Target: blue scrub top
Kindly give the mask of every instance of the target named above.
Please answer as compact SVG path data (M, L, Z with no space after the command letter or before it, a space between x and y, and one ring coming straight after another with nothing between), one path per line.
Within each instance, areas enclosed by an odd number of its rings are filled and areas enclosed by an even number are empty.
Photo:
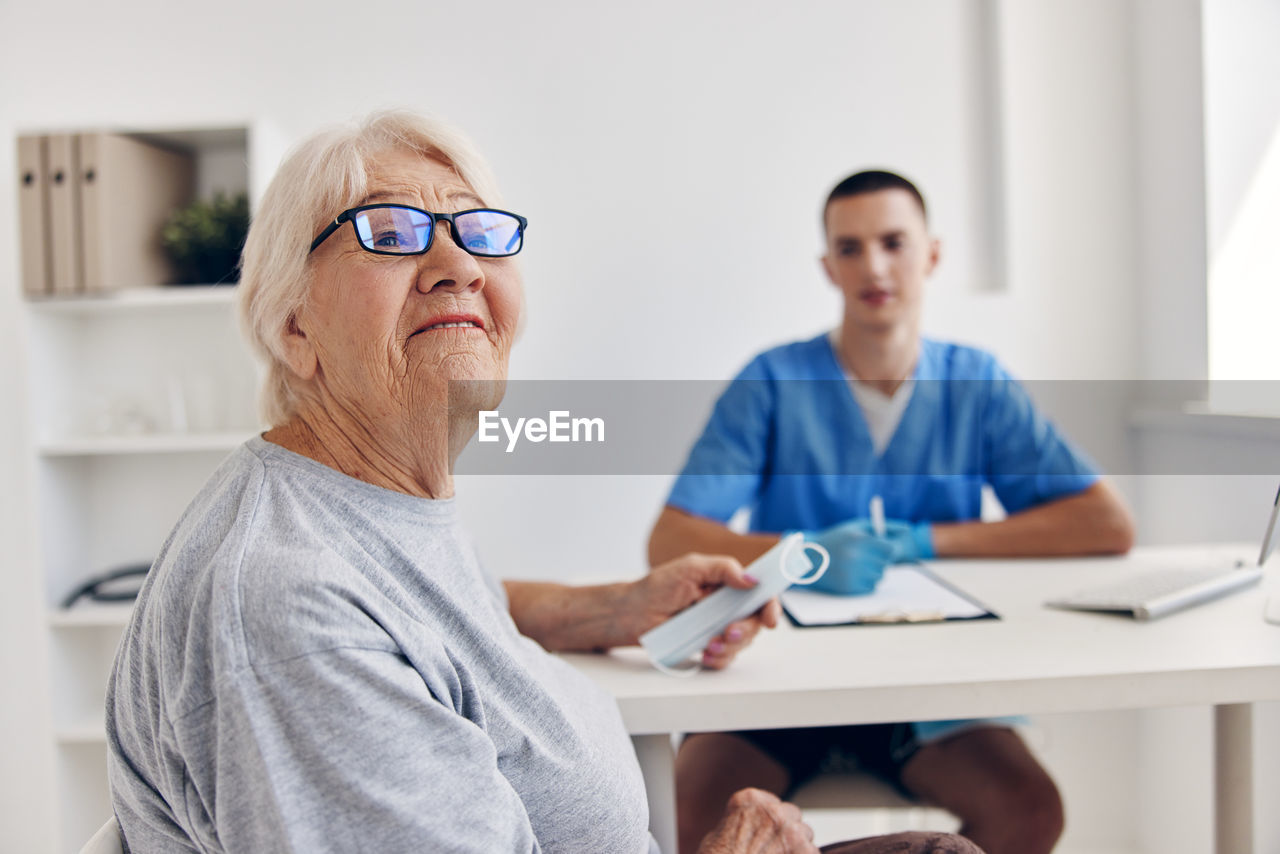
M887 518L912 522L973 520L980 517L982 486L989 483L1009 514L1082 490L1098 479L1097 469L1038 412L1024 389L986 351L924 339L913 377L916 386L896 430L882 454L875 455L869 430L826 333L810 340L781 346L758 355L724 391L669 496L668 503L693 514L725 522L743 506L751 509L750 531L818 530L852 518L866 518L871 497L881 495Z

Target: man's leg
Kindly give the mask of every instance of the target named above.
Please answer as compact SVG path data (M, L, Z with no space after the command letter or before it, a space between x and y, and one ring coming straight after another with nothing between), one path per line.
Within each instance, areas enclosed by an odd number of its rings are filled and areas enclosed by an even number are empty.
M758 788L782 797L790 782L791 774L784 765L751 741L731 733L703 733L686 736L676 757L676 782L677 820L680 854L693 854L706 834L714 828L723 816L726 804L734 793L745 787Z
M964 731L922 746L901 768L901 783L923 801L944 808L962 819L960 832L990 854L1048 854L1061 834L1064 822L1062 802L1055 783L1015 732L1006 728L984 727Z
M826 752L836 729L819 729L809 730L787 730L745 733L710 733L689 735L683 742L676 758L678 830L680 854L694 854L702 840L720 821L730 797L741 788L756 787L783 797L794 783L801 783L815 772ZM948 834L910 832L833 844L823 848L824 854L984 854L967 839Z

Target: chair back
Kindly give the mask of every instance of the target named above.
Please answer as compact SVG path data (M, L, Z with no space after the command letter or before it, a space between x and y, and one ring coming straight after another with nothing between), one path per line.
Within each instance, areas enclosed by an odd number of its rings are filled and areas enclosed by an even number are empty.
M113 815L88 841L80 850L79 854L125 854L118 824L116 819Z

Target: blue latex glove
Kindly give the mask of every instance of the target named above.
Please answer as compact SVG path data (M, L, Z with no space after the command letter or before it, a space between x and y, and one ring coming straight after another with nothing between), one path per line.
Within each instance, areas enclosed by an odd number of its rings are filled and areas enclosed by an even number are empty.
M879 538L862 529L860 520L842 523L817 533L806 532L805 540L824 546L830 557L830 565L822 577L804 589L847 595L860 595L872 592L880 580L894 553L894 547L888 540Z
M911 523L895 520L886 520L883 539L893 546L892 563L906 563L931 559L936 556L933 545L932 534L932 527L930 523ZM874 536L871 524L868 520L857 520L846 524L853 525L866 536Z

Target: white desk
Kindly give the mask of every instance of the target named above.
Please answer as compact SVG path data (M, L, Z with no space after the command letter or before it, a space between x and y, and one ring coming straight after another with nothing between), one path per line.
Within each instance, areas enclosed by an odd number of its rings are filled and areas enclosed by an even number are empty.
M1262 621L1264 594L1280 573L1273 565L1261 586L1147 624L1117 616L1046 609L1042 601L1147 566L1203 566L1240 557L1256 561L1256 547L1142 548L1123 558L937 562L934 570L993 609L1003 619L951 623L794 629L789 623L764 634L726 670L680 679L654 672L638 648L605 654L565 656L616 698L635 744L649 793L652 829L664 851L675 851L672 733L846 724L1187 705L1215 705L1216 845L1217 854L1252 854L1252 701L1280 700L1280 628Z

